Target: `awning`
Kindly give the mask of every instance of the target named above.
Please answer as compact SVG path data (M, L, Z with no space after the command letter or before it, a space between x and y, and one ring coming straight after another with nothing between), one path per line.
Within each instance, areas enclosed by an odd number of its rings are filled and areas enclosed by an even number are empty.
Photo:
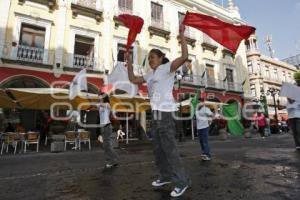
M81 93L81 95L70 101L68 96L69 92L67 89L55 88L11 88L6 90L11 93L16 100L19 105L21 109L27 109L46 110L51 109L51 107L62 109L71 109L78 110L76 109L84 110L89 109L92 102L98 102L98 95L89 93Z
M2 89L1 91L0 106L7 108L14 108L20 105L19 109L25 109L48 110L52 108L56 109L75 110L93 110L97 109L97 104L99 104L99 98L97 94L81 92L79 96L76 97L72 100L70 100L68 95L69 91L68 89L54 88L10 88L6 90L15 98L16 102L14 102ZM122 112L143 112L147 110L151 109L150 104L149 98L147 97L136 96L132 97L124 94L125 95L114 95L110 96L110 101L111 107L113 111Z
M16 102L11 98L7 95L6 91L2 89L0 89L0 108L17 108L18 106Z
M110 102L111 108L113 111L122 112L144 112L151 109L149 97L136 96L132 97L128 95L124 94L126 95L111 95L110 98Z

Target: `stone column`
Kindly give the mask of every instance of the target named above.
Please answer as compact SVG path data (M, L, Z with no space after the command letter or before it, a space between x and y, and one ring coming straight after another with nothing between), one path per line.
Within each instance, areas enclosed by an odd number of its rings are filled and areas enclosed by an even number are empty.
M63 60L65 35L66 19L67 9L67 5L66 1L62 0L59 0L58 3L58 7L59 7L56 12L57 12L56 23L56 33L55 52L55 57L54 64L56 67L56 63L59 63L61 68L62 66L63 68Z
M104 68L110 71L111 71L113 67L112 64L113 64L112 57L112 47L111 43L112 35L112 31L111 31L113 20L113 5L112 7L113 1L111 1L103 4L103 11L104 9L103 18L103 28L102 37L103 44L100 46L104 47L102 48L103 58Z
M3 56L3 51L6 45L6 33L8 20L10 7L11 1L9 0L1 0L0 3L0 58L4 57Z

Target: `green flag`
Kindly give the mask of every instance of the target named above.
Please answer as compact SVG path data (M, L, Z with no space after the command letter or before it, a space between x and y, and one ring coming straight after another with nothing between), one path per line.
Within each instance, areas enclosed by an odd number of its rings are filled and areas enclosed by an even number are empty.
M199 103L199 90L197 90L195 96L192 98L191 103L191 116L194 116L197 108L197 106Z
M237 102L235 102L228 105L223 106L222 110L224 117L228 119L227 122L227 126L231 135L236 136L240 136L243 134L244 128L240 121L241 116L240 115Z

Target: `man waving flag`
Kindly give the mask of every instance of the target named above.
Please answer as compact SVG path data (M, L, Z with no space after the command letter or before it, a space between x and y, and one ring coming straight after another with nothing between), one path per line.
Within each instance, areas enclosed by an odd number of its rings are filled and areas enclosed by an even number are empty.
M193 27L205 33L220 44L230 50L234 53L236 53L241 41L245 39L248 39L250 35L254 33L256 29L254 27L243 25L235 25L225 22L213 17L197 13L193 13L187 12L183 21L184 25Z

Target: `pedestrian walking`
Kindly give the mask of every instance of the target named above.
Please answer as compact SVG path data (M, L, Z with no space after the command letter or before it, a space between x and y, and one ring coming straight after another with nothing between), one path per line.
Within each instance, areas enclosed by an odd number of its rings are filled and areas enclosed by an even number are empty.
M110 114L111 110L110 109L109 98L107 94L103 93L100 96L99 111L100 125L100 129L103 141L103 147L106 161L105 168L110 168L114 167L118 165L118 157L117 153L113 149L111 137L112 133L112 127L110 119Z
M147 83L152 112L152 135L154 147L154 152L156 164L159 170L159 178L151 183L153 187L160 187L164 185L172 183L175 185L174 190L169 194L173 197L179 197L185 192L189 185L189 179L186 173L176 145L175 133L176 133L174 114L178 109L172 94L174 83L175 71L182 65L183 65L188 58L188 52L186 40L184 34L185 27L181 24L180 29L180 35L182 55L171 62L166 58L164 53L158 49L153 49L149 52L148 57L149 64L152 70L142 77L143 76L134 76L132 62L130 57L127 53L128 76L131 83L139 84L145 82Z
M203 104L203 105L198 106L198 109L195 114L196 115L197 125L197 131L198 137L201 147L202 153L201 157L203 161L210 161L211 159L210 150L208 142L209 124L209 118L213 117L213 114L210 109Z
M296 150L300 151L300 102L293 100L288 98L287 110L288 112L288 121L290 128L291 128L294 139L295 144L296 148Z
M258 130L259 132L261 137L264 138L265 138L265 128L267 124L266 118L262 112L258 112L257 117L256 115L256 119Z

